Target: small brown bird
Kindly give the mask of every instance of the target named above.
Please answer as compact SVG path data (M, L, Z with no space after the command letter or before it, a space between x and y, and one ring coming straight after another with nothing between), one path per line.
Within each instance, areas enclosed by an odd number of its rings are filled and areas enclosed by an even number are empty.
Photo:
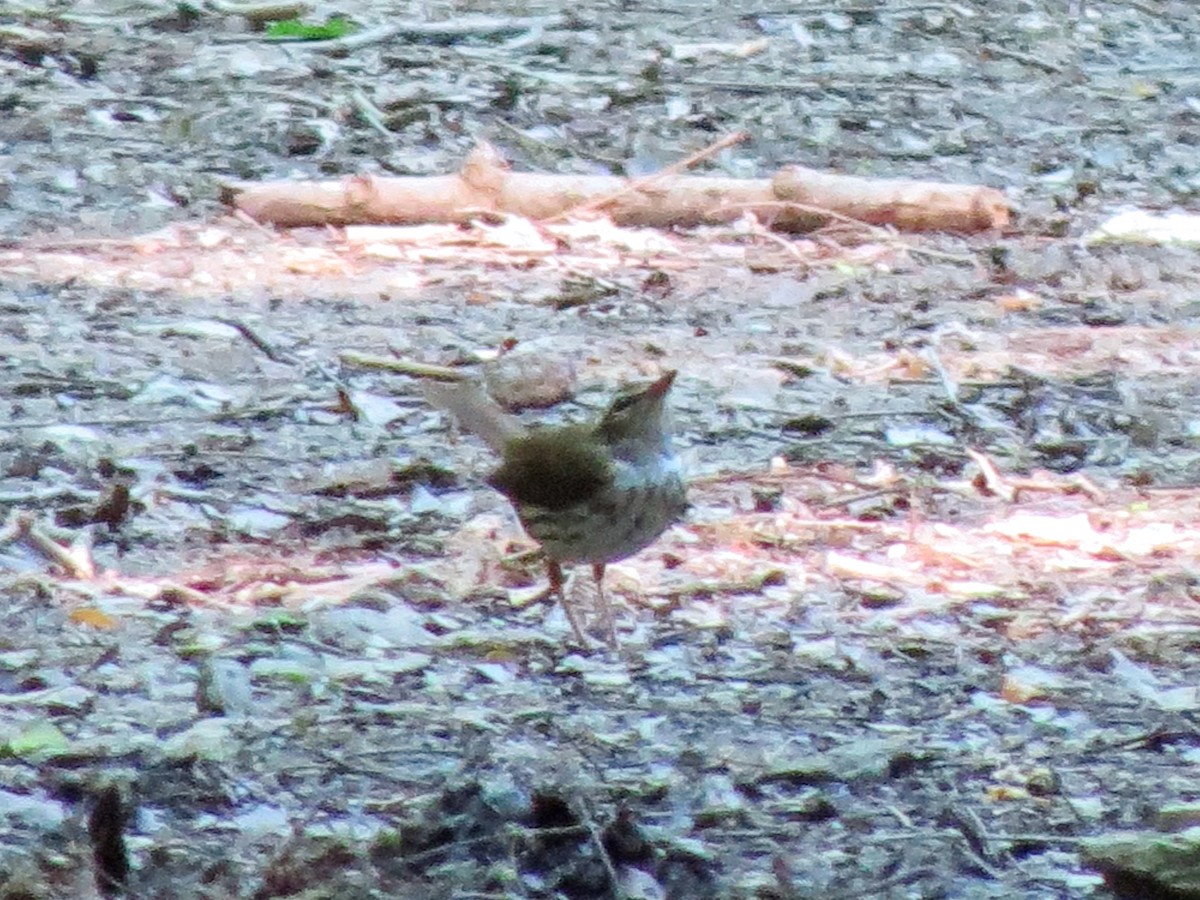
M527 533L541 545L546 557L551 593L559 598L578 642L588 645L579 616L564 594L563 564L590 563L599 596L599 609L608 644L617 645L612 609L602 589L606 564L629 557L652 543L671 524L682 516L687 506L680 461L673 448L670 417L665 400L677 373L671 370L655 381L621 390L597 422L581 425L551 426L523 429L472 383L427 385L426 395L434 405L453 412L464 428L480 436L502 455L502 462L487 481L511 501Z

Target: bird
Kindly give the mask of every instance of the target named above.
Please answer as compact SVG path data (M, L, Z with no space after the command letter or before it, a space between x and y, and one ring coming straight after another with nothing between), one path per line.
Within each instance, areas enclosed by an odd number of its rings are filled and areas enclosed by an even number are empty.
M585 648L589 646L579 612L564 591L564 565L590 564L598 595L597 604L607 644L614 649L618 644L612 609L602 587L607 564L629 557L648 546L687 511L687 500L680 459L673 446L671 416L666 400L677 373L671 369L652 382L627 386L618 392L598 420L585 424L547 425L525 428L505 413L475 383L427 384L426 396L435 406L453 413L463 428L476 434L501 455L501 463L488 477L486 482L511 502L526 533L539 544L545 557L550 595L560 601L576 640Z

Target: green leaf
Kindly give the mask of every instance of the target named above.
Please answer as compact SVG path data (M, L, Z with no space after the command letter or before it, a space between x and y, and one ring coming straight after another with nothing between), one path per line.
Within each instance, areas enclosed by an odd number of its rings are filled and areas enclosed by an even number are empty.
M52 722L35 722L7 741L7 748L10 754L17 757L42 756L51 756L65 753L70 745L66 737Z
M248 627L260 632L294 634L302 632L309 624L307 619L288 610L280 609L263 613L253 622Z
M296 38L304 40L326 40L340 38L356 30L355 26L343 17L334 17L329 19L323 24L307 24L297 19L292 19L273 23L265 32L267 38Z

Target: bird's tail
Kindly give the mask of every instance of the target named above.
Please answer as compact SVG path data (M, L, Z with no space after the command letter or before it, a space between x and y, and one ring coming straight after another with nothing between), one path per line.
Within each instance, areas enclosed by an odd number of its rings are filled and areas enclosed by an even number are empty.
M490 396L479 382L468 379L449 383L428 381L423 384L423 392L428 402L434 407L453 414L461 427L485 441L496 453L502 453L508 441L525 433L525 429L516 418L510 415Z

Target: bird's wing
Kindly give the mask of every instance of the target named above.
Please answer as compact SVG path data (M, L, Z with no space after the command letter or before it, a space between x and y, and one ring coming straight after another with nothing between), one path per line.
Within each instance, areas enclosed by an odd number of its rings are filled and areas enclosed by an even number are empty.
M613 480L612 459L606 447L595 438L593 429L588 426L558 426L532 429L522 438L509 442L506 446L502 464L488 479L489 484L518 504L527 504L551 510L562 510L588 501Z

